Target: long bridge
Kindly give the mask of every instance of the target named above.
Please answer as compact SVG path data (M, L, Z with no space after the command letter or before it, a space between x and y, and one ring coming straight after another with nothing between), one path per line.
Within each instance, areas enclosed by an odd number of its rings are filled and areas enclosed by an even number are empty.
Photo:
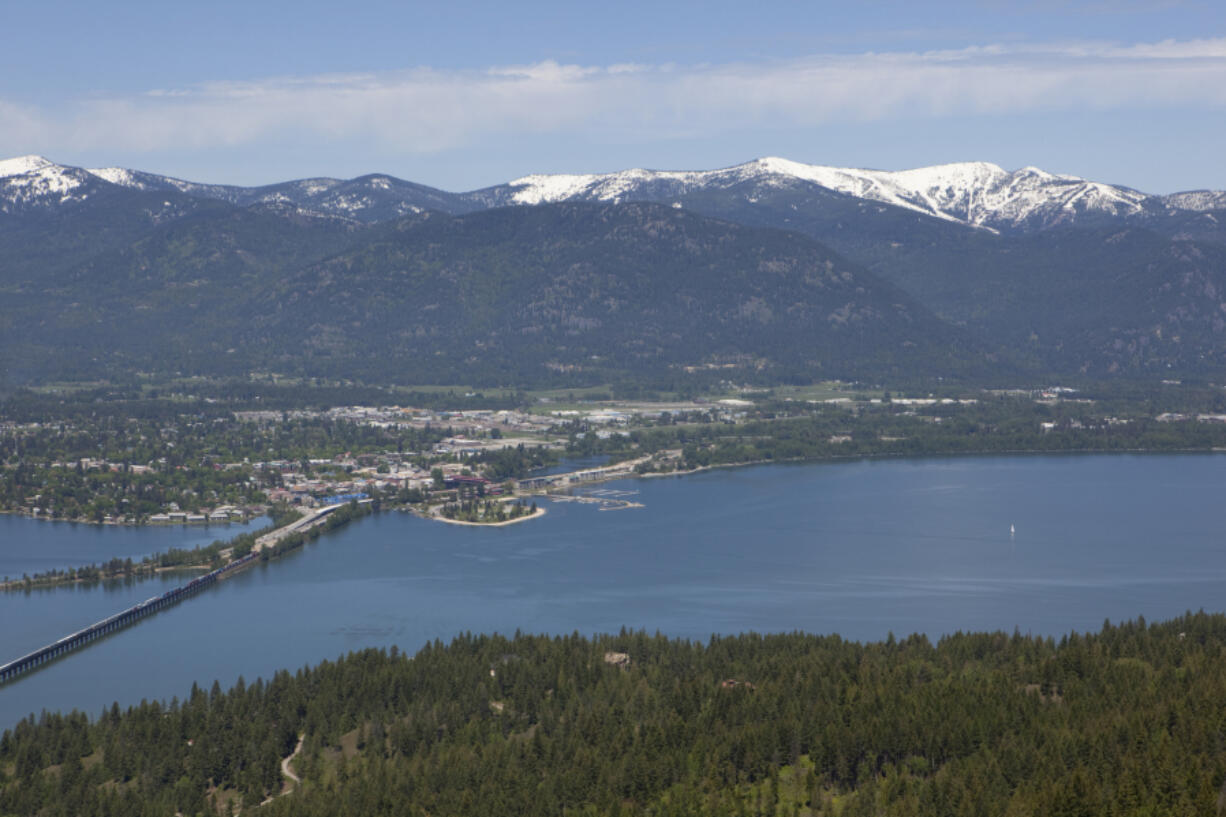
M259 558L259 553L253 552L220 568L198 577L188 583L142 602L14 660L0 666L0 683L5 682L106 635L128 626L149 615L173 605L216 583L227 575Z
M188 583L142 602L14 660L0 666L0 685L104 636L126 627L145 617L189 598L238 570L261 558L261 551L275 544L291 533L308 528L343 505L337 504L327 505L309 512L291 524L259 537L250 553L219 568L196 578ZM364 499L361 504L370 503L371 499Z

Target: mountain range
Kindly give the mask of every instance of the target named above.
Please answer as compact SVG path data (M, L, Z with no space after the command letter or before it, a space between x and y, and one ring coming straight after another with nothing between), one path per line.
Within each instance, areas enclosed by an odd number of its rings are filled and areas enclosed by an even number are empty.
M0 363L14 382L137 371L226 374L256 371L438 382L555 382L731 368L766 379L843 376L877 378L1213 374L1226 370L1226 193L1203 190L1161 196L1030 168L1011 172L980 161L896 172L823 167L768 157L721 170L529 176L482 190L452 193L378 174L348 180L313 178L257 187L202 184L134 170L73 168L32 156L0 161Z
M81 169L58 165L38 155L0 161L0 212L16 212L28 208L64 205L96 193L95 179L140 192L175 192L239 205L291 206L306 212L370 223L428 210L459 214L495 207L581 201L598 202L655 201L685 206L687 198L720 192L737 198L749 207L783 191L807 190L883 204L999 234L1119 221L1149 225L1174 218L1202 216L1226 208L1226 192L1203 190L1163 195L1146 194L1126 187L1051 173L1032 167L1010 172L988 162L966 162L900 171L867 170L810 165L779 158L763 158L729 168L704 171L659 171L638 169L602 174L529 175L500 185L463 193L451 193L378 173L352 179L312 178L254 187L205 184L124 168Z

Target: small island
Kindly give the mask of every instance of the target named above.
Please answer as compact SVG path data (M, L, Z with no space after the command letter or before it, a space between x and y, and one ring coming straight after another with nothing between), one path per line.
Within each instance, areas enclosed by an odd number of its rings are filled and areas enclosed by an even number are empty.
M520 498L509 497L498 499L477 499L458 502L450 502L429 508L429 517L445 522L462 525L503 526L518 523L542 516L547 512L533 501L529 504Z

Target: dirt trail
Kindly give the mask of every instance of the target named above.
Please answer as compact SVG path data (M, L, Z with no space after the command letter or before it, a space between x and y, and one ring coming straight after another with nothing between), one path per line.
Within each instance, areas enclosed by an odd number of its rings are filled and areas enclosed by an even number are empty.
M293 772L290 765L293 760L300 752L303 746L304 736L300 735L296 746L292 754L285 758L281 762L281 769L284 776L291 780L296 784L300 784L301 780L298 775Z
M273 801L276 797L285 795L293 791L301 782L300 777L294 773L290 766L291 763L300 752L303 746L304 739L304 735L300 735L296 746L293 752L281 761L280 767L283 775L289 781L293 781L292 785L287 782L280 793L272 795L267 798L258 805L262 806Z

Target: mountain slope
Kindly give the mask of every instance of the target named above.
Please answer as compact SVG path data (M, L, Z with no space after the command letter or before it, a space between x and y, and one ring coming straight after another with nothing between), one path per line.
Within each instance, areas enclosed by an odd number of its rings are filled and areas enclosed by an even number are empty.
M790 372L832 376L909 371L954 375L967 366L968 354L957 347L973 345L902 293L809 240L795 234L739 227L652 204L570 205L504 209L451 218L437 216L398 223L380 240L299 273L287 282L286 310L265 324L272 338L299 321L318 328L316 345L353 343L376 332L382 355L411 359L422 351L472 372L493 365L513 368L523 377L540 378L533 366L555 371L645 371L735 363Z
M314 262L360 241L361 232L341 222L286 218L275 214L194 199L203 206L180 218L137 230L127 243L83 241L77 252L44 257L45 264L0 265L0 369L18 382L59 378L84 379L142 371L194 373L224 369L239 332L249 320L251 295L292 267ZM83 237L109 232L107 224L97 225L96 212L77 213L89 223L63 225L62 235L77 229Z
M163 225L194 214L234 209L223 202L192 196L174 190L148 191L115 185L81 169L60 166L36 156L0 162L0 286L17 284L28 279L44 277L130 243Z
M608 205L563 204L536 208L506 208L457 217L426 213L367 230L322 232L316 227L249 210L221 211L160 226L151 236L57 275L25 282L0 303L0 321L22 329L9 343L35 371L77 376L96 370L236 374L265 370L381 381L529 383L603 379L726 365L775 377L957 375L984 360L964 333L946 325L904 293L798 234L741 227L652 204Z
M1171 239L1141 227L1105 230L1053 231L1004 238L978 235L946 236L941 240L913 240L872 247L868 268L910 292L922 293L921 301L943 317L1029 357L1035 364L1059 373L1115 374L1208 373L1226 371L1226 245Z
M903 372L972 371L986 350L1005 350L1042 372L1141 375L1226 372L1226 210L1226 194L1202 191L1158 197L1030 169L1011 173L981 162L894 173L826 168L770 159L715 171L527 177L507 185L457 195L378 175L351 180L312 179L254 188L201 185L133 171L71 169L35 156L0 162L0 331L11 330L4 352L35 374L57 365L86 375L105 358L112 369L167 368L195 371L269 368L302 373L387 370L416 379L495 379L512 371L525 378L673 370L734 363L789 377L843 374L876 378ZM844 293L830 280L819 293L796 271L828 261L864 285ZM394 367L354 356L364 343L399 361ZM161 344L151 351L123 339L136 329ZM118 317L127 322L109 335L96 325ZM919 328L916 339L897 333L910 320ZM525 292L545 293L557 301L524 301ZM842 314L825 299L838 296L849 307ZM788 275L770 273L775 252ZM963 329L931 323L932 314Z

